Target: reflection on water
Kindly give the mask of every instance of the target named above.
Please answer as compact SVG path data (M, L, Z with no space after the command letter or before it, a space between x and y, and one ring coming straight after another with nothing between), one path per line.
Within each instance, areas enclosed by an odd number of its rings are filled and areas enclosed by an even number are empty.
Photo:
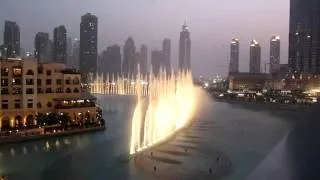
M4 174L9 175L9 179L43 179L122 179L151 179L141 177L141 172L137 171L125 163L119 162L118 157L127 152L129 143L131 125L129 119L132 115L136 101L135 97L127 96L99 96L98 101L103 110L107 126L105 131L65 137L57 137L21 143L2 145L0 149L0 175ZM217 149L224 152L233 162L235 169L234 173L252 171L255 167L267 154L290 126L284 118L276 118L262 110L259 112L241 108L233 107L225 103L215 103L210 101L203 103L203 107L197 116L197 120L203 121L195 131L199 134L190 134L189 142L180 142L188 145L192 141L201 141L204 136L207 136L208 144L213 149ZM285 129L283 132L278 129ZM192 145L198 148L197 144ZM109 111L114 113L105 113Z

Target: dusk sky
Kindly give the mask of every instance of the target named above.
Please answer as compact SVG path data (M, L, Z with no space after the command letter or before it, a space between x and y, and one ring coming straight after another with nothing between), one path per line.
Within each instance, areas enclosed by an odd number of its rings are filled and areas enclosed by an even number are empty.
M69 36L73 38L79 38L80 17L87 12L95 14L98 18L98 48L100 52L108 46L116 43L122 46L128 37L132 36L138 49L142 43L147 44L149 49L160 49L163 38L170 38L172 42L172 66L177 68L179 32L183 23L187 17L191 35L192 46L191 55L192 68L196 75L205 74L206 76L218 73L226 74L228 69L229 45L232 38L236 37L240 39L240 71L249 71L249 44L252 39L257 39L262 47L262 63L269 60L269 42L272 34L281 35L281 63L287 63L289 12L289 0L225 0L221 1L215 0L96 0L17 0L2 0L0 10L0 30L2 34L5 20L15 21L20 25L21 37L21 46L27 51L33 51L35 33L40 32L50 32L51 40L53 28L59 25L65 25ZM3 38L1 34L0 39L1 44Z

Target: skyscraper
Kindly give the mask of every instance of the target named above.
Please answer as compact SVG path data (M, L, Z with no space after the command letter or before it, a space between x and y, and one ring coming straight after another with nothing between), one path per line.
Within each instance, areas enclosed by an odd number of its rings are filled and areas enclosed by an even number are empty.
M250 63L249 72L252 73L260 73L261 59L261 49L260 45L256 40L252 40L250 46Z
M137 66L136 58L135 45L133 40L130 36L126 41L123 50L123 55L122 72L126 77L131 77L131 76L136 74Z
M9 21L5 21L4 34L3 40L4 42L4 50L5 48L4 56L9 57L15 57L20 55L20 30L19 25L15 22Z
M159 75L160 70L162 67L163 69L165 64L164 61L164 55L163 51L153 50L151 53L151 59L152 73L157 76L158 75Z
M34 55L38 62L48 62L52 60L49 53L50 44L49 37L49 33L42 32L38 32L35 37L35 45L34 43L35 50Z
M235 38L233 38L231 42L230 51L230 56L229 69L229 73L235 73L239 72L239 40Z
M72 66L73 62L73 44L72 39L73 38L69 37L67 39L67 64L68 66Z
M87 13L81 17L80 30L80 71L85 74L92 73L96 73L97 71L97 46L98 18L94 15Z
M79 39L74 39L73 45L72 49L73 48L72 54L73 53L72 57L72 61L71 66L77 69L79 69L80 53L80 43Z
M290 0L290 16L289 39L289 65L293 71L318 74L320 73L320 16L320 0Z
M146 75L148 71L148 67L147 63L148 59L148 49L146 44L143 44L141 47L140 57L139 61L140 59L139 65L140 63L140 72L144 75Z
M65 26L61 25L61 26L55 28L54 30L54 34L53 51L53 58L54 62L67 64L67 39L66 30Z
M108 46L106 50L102 52L101 57L102 62L101 63L101 72L102 72L106 75L112 76L116 77L121 74L121 53L120 46L116 45L112 45L114 46Z
M279 71L280 65L280 37L278 36L272 36L270 43L270 73L275 73Z
M190 70L191 66L190 58L191 42L189 29L186 23L185 21L185 23L182 27L182 31L180 32L179 49L179 69L182 70Z
M166 38L166 39L163 40L162 47L163 54L164 68L165 68L167 73L170 73L171 71L171 40Z

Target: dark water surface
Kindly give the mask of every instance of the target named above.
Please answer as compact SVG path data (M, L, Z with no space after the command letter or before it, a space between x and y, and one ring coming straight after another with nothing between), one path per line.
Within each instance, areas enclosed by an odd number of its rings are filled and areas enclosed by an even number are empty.
M121 96L99 96L99 103L103 108L104 114L108 127L107 131L72 136L46 139L15 144L2 145L0 149L0 173L8 175L10 179L78 179L119 179L123 180L128 179L152 179L152 177L132 167L132 164L121 162L119 156L127 153L129 148L130 127L131 125L129 119L133 112L135 103L135 99L131 97ZM273 111L271 112L263 108L247 108L240 105L232 105L227 103L215 102L209 99L207 99L202 102L201 108L195 118L200 122L196 128L198 134L188 135L188 139L189 143L195 142L201 137L205 137L205 140L210 148L223 153L232 162L232 172L227 176L221 178L223 179L245 179L254 172L258 171L259 168L266 158L290 131L295 124L297 116L295 112Z

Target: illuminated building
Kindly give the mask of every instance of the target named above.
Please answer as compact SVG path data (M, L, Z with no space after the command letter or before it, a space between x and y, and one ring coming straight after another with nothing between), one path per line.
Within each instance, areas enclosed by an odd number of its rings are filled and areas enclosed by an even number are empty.
M261 59L261 49L260 45L256 40L252 40L250 46L250 59L249 72L252 73L260 73Z
M49 37L49 33L42 32L38 32L35 37L35 45L34 43L35 50L34 54L37 61L40 62L47 62L53 58L51 57L50 56L49 48L50 44Z
M180 32L179 47L179 69L182 70L190 70L191 68L191 47L191 42L189 28L187 25L186 21L185 23L182 27L182 31Z
M4 52L3 56L10 57L16 57L20 55L20 30L19 25L15 22L9 21L5 21L4 34L3 38Z
M90 73L96 73L97 71L97 56L98 58L97 49L97 44L98 38L97 40L98 30L98 18L94 15L87 13L81 17L80 30L80 69L81 73L87 74Z
M272 36L270 43L270 73L275 73L279 71L280 65L280 37L278 36Z
M235 73L239 72L239 40L235 38L233 39L232 39L230 47L230 58L229 69L229 73Z
M1 74L1 80L0 87L1 91L0 102L0 128L3 130L13 127L19 128L32 126L37 124L36 117L37 114L60 113L68 114L72 120L77 121L83 120L83 117L87 117L90 120L96 120L96 115L95 98L92 97L82 92L80 81L81 81L80 73L72 69L66 69L65 64L55 63L39 63L34 60L23 60L15 58L6 58L4 59L0 59Z
M290 0L290 15L289 38L289 59L288 63L293 72L298 72L318 74L320 73L320 27L320 22L319 18L320 8L320 0Z
M66 64L67 60L67 37L66 33L67 33L65 26L61 25L61 26L55 28L54 31L53 49L53 58L54 62L59 63L61 63Z

